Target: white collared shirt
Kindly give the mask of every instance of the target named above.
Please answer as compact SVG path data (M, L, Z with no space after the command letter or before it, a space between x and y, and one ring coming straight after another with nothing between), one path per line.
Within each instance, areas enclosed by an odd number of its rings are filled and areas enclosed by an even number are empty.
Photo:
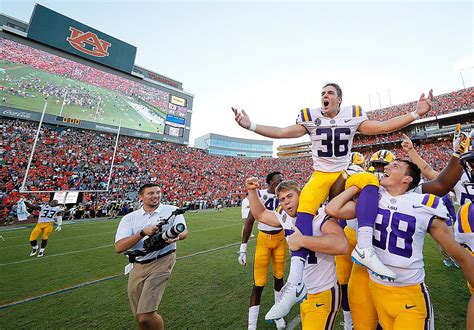
M132 236L139 232L146 227L150 225L156 225L159 220L168 218L177 207L169 205L160 204L158 208L151 213L146 212L143 207L124 216L120 222L116 233L115 242L116 242L124 238ZM151 259L176 249L176 243L173 243L166 246L162 249L148 254L146 256L137 258L138 261L141 261ZM187 226L183 215L179 215L170 219L168 224L163 226L163 230L170 228L173 224L181 223ZM133 246L129 250L143 249L143 242L149 236L145 236Z

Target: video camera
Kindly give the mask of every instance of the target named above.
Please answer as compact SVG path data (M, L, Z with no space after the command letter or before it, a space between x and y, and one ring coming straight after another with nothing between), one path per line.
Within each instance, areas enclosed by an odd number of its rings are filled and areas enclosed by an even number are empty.
M160 219L156 226L159 228L155 234L149 236L144 242L144 250L133 250L125 252L125 254L129 259L129 263L135 263L137 256L143 256L151 252L157 251L163 248L168 245L167 240L174 239L181 233L186 229L185 225L181 223L176 224L167 229L168 230L163 231L163 226L169 223L170 219L175 217L186 212L187 208L178 208L173 211L169 217L165 219Z

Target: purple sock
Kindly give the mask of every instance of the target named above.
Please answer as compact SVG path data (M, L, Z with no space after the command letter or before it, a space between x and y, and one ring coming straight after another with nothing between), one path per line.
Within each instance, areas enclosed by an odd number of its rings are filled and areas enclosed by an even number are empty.
M296 227L300 230L302 234L308 236L312 236L312 224L314 216L313 214L301 212L297 212L297 218L295 224ZM302 248L301 250L295 251L292 252L292 256L296 256L301 257L305 261L307 257L309 252L307 249Z
M368 227L373 228L378 212L378 193L379 187L372 185L368 185L362 189L359 195L356 206L356 214L358 222L358 227Z
M302 248L297 251L292 251L292 256L291 261L290 272L287 281L293 285L297 285L302 282L303 272L304 267L306 259L309 253L308 249ZM301 212L297 212L297 218L295 224L296 227L300 230L303 235L312 236L312 223L314 218L313 214Z
M368 185L362 189L359 195L356 206L356 214L358 221L357 240L357 244L359 248L368 248L372 246L373 229L378 212L378 187L373 185Z

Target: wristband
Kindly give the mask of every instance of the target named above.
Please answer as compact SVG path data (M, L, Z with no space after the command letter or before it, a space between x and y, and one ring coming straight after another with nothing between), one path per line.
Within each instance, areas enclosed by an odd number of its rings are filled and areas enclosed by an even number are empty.
M256 129L256 127L257 125L253 122L251 122L250 125L249 130L253 131L254 133Z
M146 235L143 229L142 230L141 229L139 233L141 237L145 237Z
M420 119L420 115L415 111L411 113L414 119L415 120Z
M239 252L242 253L246 253L247 247L247 243L243 243L240 245L240 249Z

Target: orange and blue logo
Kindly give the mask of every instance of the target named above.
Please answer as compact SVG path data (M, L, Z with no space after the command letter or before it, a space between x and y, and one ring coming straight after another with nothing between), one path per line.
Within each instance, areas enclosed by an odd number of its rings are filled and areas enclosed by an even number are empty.
M94 33L90 32L84 32L70 26L71 35L66 39L70 44L73 47L77 50L89 55L97 57L105 57L109 56L108 50L111 45L111 43L101 39ZM89 45L88 47L85 45Z

